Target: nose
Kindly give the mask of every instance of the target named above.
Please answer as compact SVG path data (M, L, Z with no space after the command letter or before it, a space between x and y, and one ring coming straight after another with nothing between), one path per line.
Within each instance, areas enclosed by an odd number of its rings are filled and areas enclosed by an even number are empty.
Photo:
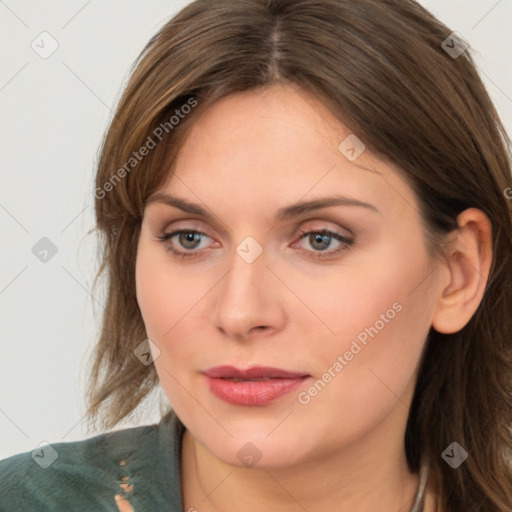
M283 329L286 319L284 297L285 291L283 286L267 266L267 259L264 251L256 260L250 263L244 260L239 254L234 251L231 269L219 283L214 299L216 303L213 320L216 326L224 336L239 340L245 340L257 334L268 336Z

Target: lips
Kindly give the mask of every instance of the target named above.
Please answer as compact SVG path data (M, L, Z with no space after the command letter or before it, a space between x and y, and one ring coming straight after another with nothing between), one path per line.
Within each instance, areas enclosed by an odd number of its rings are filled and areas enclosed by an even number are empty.
M245 380L257 380L280 379L294 379L308 376L308 374L303 372L293 372L278 368L270 367L260 367L258 366L243 370L232 366L216 366L218 367L213 367L203 372L206 376L214 378L223 378Z
M233 405L250 406L263 406L271 403L294 390L311 376L301 372L293 372L277 368L267 367L254 367L244 370L229 366L218 366L202 372L206 377L210 391L216 396L222 400Z

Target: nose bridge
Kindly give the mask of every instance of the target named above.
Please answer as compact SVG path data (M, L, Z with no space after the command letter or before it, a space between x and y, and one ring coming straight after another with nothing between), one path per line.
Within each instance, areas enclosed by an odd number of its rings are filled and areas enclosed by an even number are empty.
M282 318L282 304L278 296L279 291L272 284L272 274L267 267L268 259L262 246L251 237L247 237L237 246L232 256L230 270L220 284L215 311L215 323L224 333L237 337L245 337L254 327L278 328Z

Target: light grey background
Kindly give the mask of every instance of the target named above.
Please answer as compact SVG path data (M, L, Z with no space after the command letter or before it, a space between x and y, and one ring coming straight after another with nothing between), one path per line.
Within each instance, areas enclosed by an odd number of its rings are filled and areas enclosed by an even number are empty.
M0 225L1 234L0 309L1 313L0 380L0 459L19 452L32 450L42 442L70 441L92 436L83 420L86 362L98 331L103 296L91 297L91 285L97 265L95 238L86 234L93 225L93 188L94 165L101 139L131 64L152 34L171 16L189 2L185 0L147 0L143 1L101 0L45 1L0 0L0 142L1 154ZM512 134L512 0L422 0L421 4L468 41L476 54L478 67L508 131ZM42 263L31 250L45 236L57 247L57 253ZM51 40L40 35L45 30L58 42L58 49L45 60L31 48L32 41L41 51L50 49ZM150 424L158 419L158 409L139 420Z

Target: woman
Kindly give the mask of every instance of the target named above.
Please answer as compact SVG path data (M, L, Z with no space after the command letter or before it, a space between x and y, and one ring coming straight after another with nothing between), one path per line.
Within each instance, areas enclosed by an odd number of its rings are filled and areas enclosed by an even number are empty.
M115 431L84 441L52 445L2 461L1 510L77 510L296 511L506 511L512 508L511 430L512 232L510 141L480 79L464 41L412 0L198 0L186 7L153 37L139 58L103 143L95 187L97 225L103 244L101 273L109 279L107 304L92 371L89 415L110 429L128 415L160 384L172 408L157 425Z

